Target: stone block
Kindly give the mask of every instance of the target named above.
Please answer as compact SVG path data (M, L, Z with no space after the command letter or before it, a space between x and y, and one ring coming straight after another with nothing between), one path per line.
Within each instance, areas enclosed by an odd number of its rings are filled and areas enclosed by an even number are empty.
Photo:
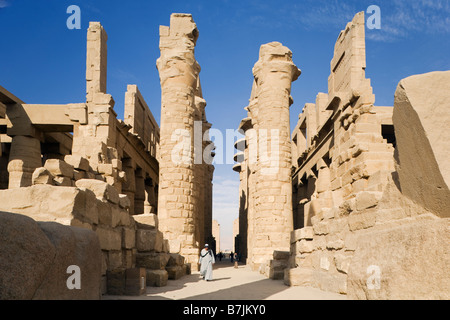
M314 237L314 231L313 227L305 227L301 229L299 229L298 234L298 239L301 240L312 240Z
M158 252L162 252L163 242L163 234L159 230L137 229L136 234L136 247L138 251L143 252L153 251Z
M192 271L192 267L191 263L185 263L183 266L184 270L185 268L185 273L186 275L190 275Z
M125 269L125 267L123 264L123 258L122 251L120 250L109 250L111 251L107 251L107 269L109 270L113 270L124 267Z
M142 253L138 252L136 255L136 266L141 267L142 267L153 270L161 270L165 269L170 257L170 255L166 253Z
M135 228L135 223L134 221L127 210L123 209L119 209L118 212L120 218L119 225Z
M145 214L134 215L133 217L136 222L139 229L153 229L158 228L158 218L156 214L147 213Z
M290 256L290 252L288 251L281 251L275 250L273 253L273 259L276 260L288 260Z
M67 177L71 179L73 179L73 175L74 167L64 161L57 159L47 159L44 166L53 176L60 176Z
M109 270L106 272L106 276L107 282L106 280L107 293L110 295L125 295L126 283L126 268L121 268L123 269Z
M147 269L146 272L146 276L147 286L158 287L162 287L167 285L168 279L168 272L165 270L155 270Z
M128 249L130 249L135 248L136 240L135 236L136 234L135 230L134 228L122 227L122 247Z
M432 299L437 300L450 300L450 278L448 274L448 266L450 262L450 219L434 219L411 222L410 220L398 225L361 233L357 241L358 245L351 261L348 273L348 299L412 300Z
M284 271L288 266L288 260L286 259L284 260L270 260L269 265L269 278L275 280L279 280L284 278Z
M0 190L0 210L23 214L29 216L38 221L55 221L69 226L72 218L80 218L81 221L86 214L86 192L77 188L71 187L60 187L48 185L35 185L28 188Z
M97 171L101 174L108 176L112 176L113 174L113 165L111 164L98 164Z
M142 295L146 293L146 269L144 268L132 268L126 270L126 277L125 294L128 295L133 296L137 296Z
M51 266L48 271L48 277L41 284L35 294L34 299L52 300L57 299L65 300L88 299L100 299L101 267L101 262L102 256L99 241L95 233L88 229L66 226L53 222L38 222L38 224L56 248L56 254ZM80 279L80 288L70 290L67 286L67 281L70 274L74 274L79 271ZM80 269L72 270L68 273L68 266L75 266ZM76 280L71 283L76 285Z
M285 269L284 274L284 283L288 286L312 286L313 284L313 269L298 267L300 268L297 268Z
M121 250L122 246L122 243L121 234L120 230L117 230L109 228L105 228L100 226L99 225L95 231L98 237L100 242L100 246L102 250Z
M177 253L170 253L170 257L168 262L167 265L168 266L180 266L184 265L185 259L183 256Z
M334 257L334 261L336 268L338 271L343 273L348 274L349 269L352 258L351 256L342 254L336 254Z
M35 169L32 176L32 183L33 185L40 184L46 184L53 185L53 176L46 168L42 167Z
M90 179L82 179L75 182L75 185L80 188L85 188L91 190L96 196L99 200L106 201L106 200L112 203L117 204L119 203L119 194L116 188L103 181Z
M444 71L412 76L402 80L396 89L393 116L393 121L397 143L397 153L398 159L397 170L402 193L410 199L440 217L446 218L450 217L450 163L449 159L450 149L449 137L450 133L450 116L448 111L450 107L448 84L450 79L450 71Z
M327 221L322 221L315 223L313 226L314 233L317 235L325 235L329 233L329 222Z
M302 254L305 253L310 253L314 251L315 247L315 245L313 241L303 240L301 240L297 248L298 252Z
M81 124L87 124L87 109L86 104L68 104L65 113L72 121L76 121L80 123Z
M22 215L4 212L0 212L0 258L0 300L16 300L21 299L28 300L32 299L36 291L46 275L48 270L51 266L56 253L56 249L43 231L33 219Z
M112 216L112 207L108 203L99 201L96 205L98 213L98 222L101 224L108 226L113 227Z
M341 239L336 235L328 235L327 238L326 248L329 250L339 250L343 248L344 248L344 241Z
M348 221L350 231L358 231L356 230L366 229L374 226L376 222L376 210L374 211L373 209L369 209L364 211L360 213L354 212L349 216Z
M88 160L80 156L76 155L67 155L64 157L64 161L70 165L72 165L74 168L75 169L87 172L90 169Z
M72 181L73 181L71 178L63 176L55 176L53 180L55 185L58 186L71 187L73 186Z
M74 176L73 180L77 181L78 180L84 179L86 176L86 172L78 170L74 170Z
M166 266L166 268L165 268L168 273L168 278L171 280L176 280L184 276L185 274L185 269L181 266L175 265L177 266Z
M382 192L361 192L356 195L356 210L360 211L377 206L378 203L381 198L382 194Z
M123 194L119 194L119 206L124 209L129 209L130 207L130 197L129 199L128 195Z
M47 300L100 299L101 265L101 254L97 238L91 230L66 226L52 222L37 222L30 218L19 214L0 212L0 258L0 299L17 300L43 299ZM75 265L79 267L79 271L82 275L79 283L80 289L70 291L66 284L70 275L67 270L70 265ZM74 273L78 271L70 271Z

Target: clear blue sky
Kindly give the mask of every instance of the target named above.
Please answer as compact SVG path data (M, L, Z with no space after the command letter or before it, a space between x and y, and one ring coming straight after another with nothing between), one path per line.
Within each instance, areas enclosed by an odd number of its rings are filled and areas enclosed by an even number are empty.
M366 74L372 81L377 105L392 105L396 86L402 78L415 74L450 69L450 0L383 1L289 0L240 0L164 1L70 0L0 0L0 25L2 44L0 52L0 84L28 103L72 103L85 101L85 78L86 34L89 21L100 21L108 33L108 80L107 91L114 97L119 118L123 118L124 95L127 84L137 84L158 123L160 118L160 92L159 77L155 64L159 54L159 25L168 25L171 12L191 13L200 31L196 49L196 58L202 67L201 78L204 97L207 102L207 118L218 130L235 129L246 114L243 108L248 104L252 83L252 67L257 60L260 45L273 41L279 41L292 50L294 63L302 70L302 75L292 88L294 104L291 108L291 127L295 126L299 113L306 102L314 102L317 92L327 92L327 82L334 45L339 33L358 11L366 11L370 5L378 5L381 10L381 30L366 30L367 69ZM232 171L230 165L216 165L214 184L215 190L214 216L222 226L222 248L230 248L232 220L238 216L238 175ZM67 7L74 4L81 8L81 30L70 30L66 28Z

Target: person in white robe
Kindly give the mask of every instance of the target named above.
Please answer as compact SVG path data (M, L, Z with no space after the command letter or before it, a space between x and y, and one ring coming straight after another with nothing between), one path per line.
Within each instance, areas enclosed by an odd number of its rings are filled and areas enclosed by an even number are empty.
M205 280L210 281L212 280L213 266L215 262L214 254L212 250L210 249L208 244L205 244L205 248L201 250L199 262L200 264L200 274L203 278Z

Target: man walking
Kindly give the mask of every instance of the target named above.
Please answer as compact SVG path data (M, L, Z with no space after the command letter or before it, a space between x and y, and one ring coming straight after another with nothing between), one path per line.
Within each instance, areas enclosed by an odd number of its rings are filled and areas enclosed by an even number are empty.
M200 254L200 260L199 258L200 268L200 275L207 281L211 281L212 279L213 264L215 263L214 253L213 253L208 244L205 244L205 246L202 250Z

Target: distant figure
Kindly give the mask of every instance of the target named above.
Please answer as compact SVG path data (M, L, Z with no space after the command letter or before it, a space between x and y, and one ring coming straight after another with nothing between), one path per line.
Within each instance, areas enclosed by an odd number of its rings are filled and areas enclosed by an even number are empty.
M235 251L234 256L234 268L238 268L238 255Z
M202 250L200 254L200 260L199 258L200 268L200 274L203 278L203 279L207 281L211 281L212 279L213 265L215 262L214 254L210 248L209 250L209 245L205 243L205 246Z
M232 264L234 260L234 253L232 252L230 252L230 260Z
M219 252L218 256L220 261L221 261L223 256L222 252Z

